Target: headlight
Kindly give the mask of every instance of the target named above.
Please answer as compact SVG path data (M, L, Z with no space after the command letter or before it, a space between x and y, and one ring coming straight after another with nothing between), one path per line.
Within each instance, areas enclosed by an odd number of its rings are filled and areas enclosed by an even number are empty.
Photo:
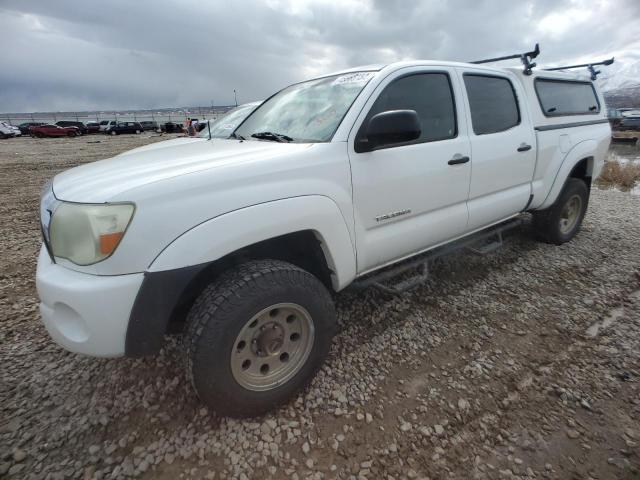
M121 240L134 213L134 204L84 204L61 202L55 210L51 219L50 228L50 243L52 254L56 257L64 258L78 265L90 265L104 260L114 252Z

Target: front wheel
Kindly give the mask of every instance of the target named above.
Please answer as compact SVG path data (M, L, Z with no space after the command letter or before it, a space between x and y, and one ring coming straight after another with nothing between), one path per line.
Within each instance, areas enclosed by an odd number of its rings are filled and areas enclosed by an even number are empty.
M113 137L114 136L117 134L115 131L111 131L110 133Z
M243 264L227 272L207 287L196 300L188 316L185 343L187 372L200 399L220 414L238 417L258 416L285 402L310 381L327 356L336 325L334 305L330 294L323 284L311 274L289 263L273 260L258 260Z
M548 209L534 212L534 226L541 239L547 242L559 245L570 241L579 231L588 206L589 192L586 184L582 179L574 178L569 178L558 198L554 204Z

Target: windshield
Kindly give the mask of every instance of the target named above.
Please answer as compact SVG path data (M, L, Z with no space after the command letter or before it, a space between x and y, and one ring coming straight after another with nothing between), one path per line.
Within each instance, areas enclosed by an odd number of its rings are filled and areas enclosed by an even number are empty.
M330 140L348 110L359 93L373 76L375 72L355 72L308 81L293 85L281 91L266 101L234 132L236 136L248 139L256 138L279 141L283 139L295 142L326 142Z
M205 123L204 129L200 132L199 137L204 138L209 138L209 129L210 127L211 134L211 138L228 138L230 135L237 127L251 112L257 108L258 104L249 104L245 105L242 105L231 110L221 117L215 120L209 120L209 127L208 129Z

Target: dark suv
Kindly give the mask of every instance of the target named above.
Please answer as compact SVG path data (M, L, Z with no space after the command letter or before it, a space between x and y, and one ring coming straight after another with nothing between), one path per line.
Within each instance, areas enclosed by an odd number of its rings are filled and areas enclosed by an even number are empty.
M100 124L97 122L88 122L86 123L87 133L91 134L92 133L99 133L100 129Z
M129 133L140 134L143 130L143 128L139 122L118 122L117 124L108 128L105 132L107 134L113 135Z
M158 130L158 123L155 121L141 121L139 122L142 127L144 131L154 131Z
M55 124L61 127L77 127L81 135L82 134L87 134L88 132L87 128L84 123L77 121L59 121Z
M179 124L174 122L167 122L161 126L162 130L163 131L167 133L184 133L183 127Z
M640 117L623 117L618 124L617 129L621 131L640 131Z

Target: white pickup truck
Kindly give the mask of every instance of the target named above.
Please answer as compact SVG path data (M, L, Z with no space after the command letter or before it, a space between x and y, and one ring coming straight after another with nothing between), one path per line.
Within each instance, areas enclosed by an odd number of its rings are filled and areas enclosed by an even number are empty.
M182 329L189 378L201 400L221 413L234 416L258 415L282 403L311 379L327 355L336 326L332 295L354 282L377 276L416 256L468 238L531 211L539 236L553 244L567 242L578 232L587 207L591 182L600 172L611 136L602 97L589 79L570 74L437 61L414 61L353 69L291 85L265 100L227 139L181 138L142 147L106 160L80 166L57 175L42 193L41 219L44 242L38 261L37 281L42 319L54 341L72 351L95 356L140 356L158 352L167 333Z

